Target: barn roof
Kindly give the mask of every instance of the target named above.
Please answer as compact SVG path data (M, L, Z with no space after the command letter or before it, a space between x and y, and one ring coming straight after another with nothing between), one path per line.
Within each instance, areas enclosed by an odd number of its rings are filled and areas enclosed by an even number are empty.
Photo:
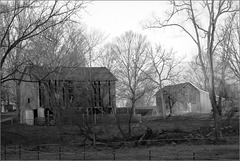
M173 85L169 85L164 87L157 92L157 93L163 91L161 90L166 91L171 93L172 92L176 93L177 92L178 92L187 85L191 85L195 88L201 92L207 93L209 93L199 88L190 82L184 82L186 83L182 83Z
M115 81L118 79L105 67L67 67L61 66L53 68L53 67L40 66L32 65L33 66L28 66L24 69L26 69L26 73L31 77L38 80L62 80L81 81Z
M174 92L178 92L179 91L187 85L188 85L188 82L184 83L174 85L170 85L166 86L163 88L162 89L162 90L170 92L173 91Z

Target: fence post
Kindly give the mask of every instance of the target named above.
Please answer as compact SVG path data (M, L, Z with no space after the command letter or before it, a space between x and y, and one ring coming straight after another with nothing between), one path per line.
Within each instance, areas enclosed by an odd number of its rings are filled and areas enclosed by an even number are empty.
M14 148L16 148L14 150L16 151L14 151L16 155L17 153L17 149L18 147L16 143Z
M40 158L40 148L38 144L38 161Z
M61 160L61 147L59 145L59 160Z
M47 126L49 126L50 122L49 117L50 113L49 115L49 111L47 111Z
M19 160L21 160L21 145L19 145Z
M193 160L195 160L195 152L193 152Z
M83 156L83 160L85 160L85 139L84 141L84 149Z
M83 116L83 126L85 126L85 117L84 112L82 116Z
M113 158L114 156L113 160L115 160L115 149L113 147Z
M149 160L151 160L151 150L149 150Z
M5 161L7 158L7 146L5 144L4 153Z

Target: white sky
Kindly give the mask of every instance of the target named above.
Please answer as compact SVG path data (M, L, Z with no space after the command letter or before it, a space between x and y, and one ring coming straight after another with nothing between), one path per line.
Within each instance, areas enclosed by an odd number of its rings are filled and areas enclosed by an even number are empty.
M171 29L149 29L143 30L140 22L145 20L151 18L153 14L158 16L163 14L163 12L167 10L169 6L165 5L169 2L163 1L95 1L87 7L88 14L84 13L82 15L82 22L86 24L90 28L96 29L104 32L106 36L109 35L109 37L105 42L111 41L112 37L119 36L125 32L130 30L147 35L148 39L153 43L160 43L167 49L173 48L177 52L175 56L182 56L186 55L188 60L190 60L192 56L190 55L196 54L195 49L195 45L191 39L184 33L179 30Z

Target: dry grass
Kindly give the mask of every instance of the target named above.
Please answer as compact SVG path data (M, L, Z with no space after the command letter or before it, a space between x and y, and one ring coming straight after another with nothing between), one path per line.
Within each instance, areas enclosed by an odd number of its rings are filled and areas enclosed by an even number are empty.
M236 135L235 138L229 138L226 145L208 145L200 143L196 145L184 143L156 145L149 146L145 145L137 147L132 144L120 147L121 148L116 149L116 159L121 160L149 160L149 149L151 152L151 160L192 160L194 152L196 155L196 160L205 160L218 159L225 160L230 159L239 160L239 136L236 140ZM82 143L84 138L79 135L79 129L75 126L64 126L65 135L63 140L60 141L58 135L56 127L52 126L48 127L38 126L31 126L15 124L14 126L7 124L3 124L1 127L1 144L13 145L17 144L21 144L25 150L30 151L30 153L21 154L23 158L31 160L36 160L37 156L36 148L35 144L41 144L52 143L61 144L63 153L61 157L66 160L77 159L83 159L83 146L74 145L70 146L69 144L75 144ZM165 120L159 117L150 118L148 117L143 118L141 123L133 122L133 135L139 135L143 134L147 127L153 128L153 132L164 130L179 129L187 131L207 129L206 127L212 126L213 122L209 116L190 115L181 117L176 116ZM99 159L112 160L113 158L113 148L105 146L98 146L94 148L90 145L86 147L86 159L101 160ZM115 124L111 123L112 124L99 124L96 128L99 137L106 138L110 138L114 136L121 136ZM57 146L50 147L46 146L41 149L40 159L59 159L58 150ZM230 125L235 127L239 134L239 121L233 121ZM19 159L17 153L12 153L7 156L11 159ZM52 152L52 154L45 153L47 152ZM127 127L123 123L122 126ZM226 136L230 134L226 132Z

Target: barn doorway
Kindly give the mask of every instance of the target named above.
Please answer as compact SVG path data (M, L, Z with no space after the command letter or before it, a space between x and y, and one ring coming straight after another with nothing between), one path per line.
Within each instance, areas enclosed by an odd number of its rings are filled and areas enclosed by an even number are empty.
M37 121L38 114L38 110L36 109L34 109L33 112L34 125L36 125Z

